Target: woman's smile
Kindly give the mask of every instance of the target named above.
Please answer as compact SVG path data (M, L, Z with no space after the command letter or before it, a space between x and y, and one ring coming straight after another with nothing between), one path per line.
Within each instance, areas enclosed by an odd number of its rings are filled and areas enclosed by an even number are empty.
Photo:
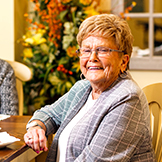
M88 70L96 70L94 71L99 70L103 70L103 68L96 66L90 66L89 65Z

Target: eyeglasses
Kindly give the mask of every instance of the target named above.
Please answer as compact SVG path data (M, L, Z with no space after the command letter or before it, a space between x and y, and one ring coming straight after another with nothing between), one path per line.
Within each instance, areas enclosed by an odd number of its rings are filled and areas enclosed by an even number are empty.
M85 47L78 49L76 52L78 56L79 57L83 58L87 58L90 57L90 56L94 50L95 52L95 54L99 57L105 57L109 55L111 51L112 53L113 51L117 52L124 53L124 51L118 50L113 49L105 47L97 47L97 48L93 50L89 48L83 48Z

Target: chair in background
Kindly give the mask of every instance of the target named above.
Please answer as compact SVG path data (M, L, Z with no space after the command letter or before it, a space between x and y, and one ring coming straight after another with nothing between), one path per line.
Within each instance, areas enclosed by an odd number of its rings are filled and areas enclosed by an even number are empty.
M16 79L16 86L18 94L19 106L19 115L21 115L22 117L23 113L23 109L24 105L23 106L24 101L23 90L23 82L25 82L31 80L32 76L32 73L30 69L25 65L19 62L15 61L10 61L6 60L12 67L15 73Z
M149 105L151 123L152 137L152 141L155 152L156 157L157 161L158 162L162 162L162 83L153 83L155 84L151 84L143 88L143 90L147 98Z

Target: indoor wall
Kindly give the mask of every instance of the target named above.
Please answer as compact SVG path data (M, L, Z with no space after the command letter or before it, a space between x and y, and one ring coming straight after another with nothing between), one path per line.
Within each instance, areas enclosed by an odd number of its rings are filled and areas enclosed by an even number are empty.
M28 0L12 0L8 1L1 1L0 10L0 25L1 23L0 30L0 49L1 47L0 58L3 59L14 60L21 61L20 56L21 58L22 48L21 44L17 44L17 40L22 37L23 33L25 33L25 20L23 16L25 12L26 14L28 4ZM148 84L158 82L162 82L162 71L138 71L134 70L136 71L131 71L133 77L141 87L143 87ZM105 2L101 4L103 4L108 7L110 6L110 1L108 0L102 0ZM141 40L142 34L139 38L138 36L135 41L137 41ZM142 42L141 41L141 46L143 46ZM132 24L129 25L133 25L133 22Z

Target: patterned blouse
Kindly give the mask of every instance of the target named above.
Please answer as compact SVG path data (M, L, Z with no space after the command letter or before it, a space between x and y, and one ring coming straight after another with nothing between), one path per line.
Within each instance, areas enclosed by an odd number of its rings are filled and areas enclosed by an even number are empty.
M14 71L10 65L10 64L5 61L0 59L0 114L13 115L18 115L18 96L16 86L16 79L14 73Z

